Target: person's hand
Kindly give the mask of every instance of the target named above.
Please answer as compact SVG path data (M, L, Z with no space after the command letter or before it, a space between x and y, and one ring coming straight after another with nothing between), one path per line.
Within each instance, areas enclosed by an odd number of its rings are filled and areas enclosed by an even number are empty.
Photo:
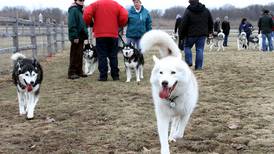
M79 39L74 39L73 42L77 44L79 43Z
M213 34L211 32L208 36L209 38L213 38Z

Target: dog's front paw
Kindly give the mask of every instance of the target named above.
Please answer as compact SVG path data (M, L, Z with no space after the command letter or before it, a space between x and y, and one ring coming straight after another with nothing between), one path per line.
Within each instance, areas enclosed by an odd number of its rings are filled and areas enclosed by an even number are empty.
M139 82L142 80L138 79L135 81Z
M172 137L169 137L168 141L169 143L173 143L176 142L176 139Z
M30 120L34 118L34 115L29 113L27 115L27 120Z
M26 114L26 111L20 111L19 115L20 113L20 117L21 116Z

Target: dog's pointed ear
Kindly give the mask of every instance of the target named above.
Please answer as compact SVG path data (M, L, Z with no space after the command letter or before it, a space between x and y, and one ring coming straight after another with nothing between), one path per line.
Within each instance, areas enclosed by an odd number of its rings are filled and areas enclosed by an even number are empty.
M153 56L153 60L155 63L155 64L159 62L159 60L154 54Z

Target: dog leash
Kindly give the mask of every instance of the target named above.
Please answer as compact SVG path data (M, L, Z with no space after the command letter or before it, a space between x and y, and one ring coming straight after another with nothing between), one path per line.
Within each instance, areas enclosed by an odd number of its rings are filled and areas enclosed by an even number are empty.
M120 29L118 33L119 38L122 42L123 46L123 48L126 44L121 35L120 34L121 31L122 33L123 29Z

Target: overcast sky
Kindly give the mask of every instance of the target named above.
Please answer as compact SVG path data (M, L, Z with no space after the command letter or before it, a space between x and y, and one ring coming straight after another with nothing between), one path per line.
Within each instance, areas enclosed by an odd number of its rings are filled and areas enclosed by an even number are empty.
M5 6L23 6L31 10L35 9L56 7L66 11L67 9L74 0L0 0L0 9L4 7ZM233 5L238 8L246 7L246 6L254 4L258 4L265 5L270 3L274 3L274 0L200 0L200 2L204 4L209 8L217 8L222 6L226 4L229 4ZM169 8L175 6L188 6L188 0L141 0L143 4L146 8L150 10L153 9L164 9ZM115 0L117 1L122 5L125 7L132 5L132 0ZM88 5L91 3L95 1L96 0L86 0L84 5Z

